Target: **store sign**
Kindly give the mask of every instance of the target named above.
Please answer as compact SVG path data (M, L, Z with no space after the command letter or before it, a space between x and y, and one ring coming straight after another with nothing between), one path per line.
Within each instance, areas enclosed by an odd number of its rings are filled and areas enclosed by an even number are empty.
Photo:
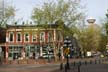
M93 55L92 54L91 52L87 52L87 56L89 57Z

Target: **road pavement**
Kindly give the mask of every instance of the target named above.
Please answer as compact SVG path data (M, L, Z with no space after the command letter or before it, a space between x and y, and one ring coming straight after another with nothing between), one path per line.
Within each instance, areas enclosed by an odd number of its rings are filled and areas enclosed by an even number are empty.
M92 64L90 65L88 65L84 66L86 65L81 66L80 70L82 70L79 72L108 72L108 64L94 64L96 65Z
M36 64L38 65L1 65L0 68L0 72L51 72L53 70L57 70L55 69L59 68L59 64L52 64L40 65Z
M65 69L61 70L60 69L60 63L49 63L47 64L4 64L0 65L0 72L65 72ZM84 61L86 60L82 60L82 62L81 66L80 67L80 72L108 72L108 61L107 61L104 63L100 63L98 62L99 63L92 62L91 64L89 60L87 60L88 65L87 63L86 65ZM73 64L75 63L70 63L70 69L66 72L78 72L78 61L81 61L81 60L73 60L76 61L76 65ZM63 65L63 69L64 67L65 62Z

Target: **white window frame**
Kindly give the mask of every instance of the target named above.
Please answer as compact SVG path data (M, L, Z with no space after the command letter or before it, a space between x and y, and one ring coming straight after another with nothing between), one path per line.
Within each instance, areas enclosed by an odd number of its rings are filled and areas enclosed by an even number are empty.
M9 42L14 42L14 32L13 32L9 32ZM10 34L12 33L13 35L13 41L10 41Z
M16 35L16 40L17 42L21 42L22 40L22 36L21 32L17 32ZM18 41L18 34L20 34L20 41Z
M60 31L59 30L57 35L61 36L59 38L61 39L58 40L58 37L57 40L60 41L64 41L63 40L62 32Z
M37 42L37 34L36 33L32 33L32 42ZM33 41L35 35L36 39L36 41Z
M29 32L25 32L24 35L24 42L29 42L30 40L29 36L30 38ZM28 41L26 41L25 36L27 33L28 35Z
M51 35L50 39L49 36L51 33L52 32L48 32L48 42L52 42L53 38L52 37L54 36Z
M44 32L40 32L40 42L41 42L45 42L45 32ZM41 39L41 37L42 33L43 33L43 38L42 36L43 40L43 41Z

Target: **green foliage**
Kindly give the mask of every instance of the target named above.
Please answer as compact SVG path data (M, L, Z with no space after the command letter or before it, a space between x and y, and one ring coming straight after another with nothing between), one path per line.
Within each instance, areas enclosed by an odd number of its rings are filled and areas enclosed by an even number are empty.
M107 51L106 50L107 40L105 34L101 34L101 38L99 46L99 49L97 49L101 52Z
M99 50L100 46L99 48L100 44L101 34L101 29L98 25L92 24L90 25L86 28L81 31L80 31L79 35L79 39L81 46L82 50L85 51L95 51Z
M108 43L108 17L107 19L108 15L108 14L106 14L106 18L104 18L101 22L101 27L102 25L101 32L101 36L99 45L99 49L98 50L102 52L106 52L106 46Z
M76 25L78 24L84 19L85 15L83 12L83 8L81 7L83 7L80 3L80 1L72 0L52 0L52 1L44 3L41 7L35 7L33 10L32 17L31 17L36 24L40 24L44 25L53 24L58 21L60 22L58 22L59 26L57 26L63 29L65 33L63 34L67 35L71 35L75 32L77 31L73 31L77 29L77 26ZM65 24L65 28L64 26L63 24Z
M3 15L1 19L0 17L0 27L5 27L8 21L12 20L12 19L15 15L15 8L11 7L13 6L7 6L9 7L5 7L4 10L1 10L5 13L1 15Z

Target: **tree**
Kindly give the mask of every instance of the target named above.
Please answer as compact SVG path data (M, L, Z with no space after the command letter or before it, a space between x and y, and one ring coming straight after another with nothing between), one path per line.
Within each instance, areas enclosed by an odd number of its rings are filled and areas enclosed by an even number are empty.
M65 36L68 35L68 36L72 36L73 34L74 33L75 33L77 29L77 25L82 22L85 16L83 8L84 7L80 4L80 0L51 0L48 2L44 2L44 4L40 7L35 7L33 10L32 17L31 17L35 23L36 24L46 25L45 26L45 27L49 24L56 24L60 25L57 27L60 28L64 31ZM57 51L56 49L55 52Z
M103 25L104 30L106 35L107 42L108 44L108 14L106 14L106 18L107 17L104 22Z
M11 6L8 5L8 6L3 7L5 6L2 7L1 5L0 12L1 15L0 20L0 27L5 27L7 23L8 22L12 20L15 15L15 8Z
M107 41L106 36L105 34L101 34L101 37L99 45L99 49L97 49L101 52L105 52L106 50Z
M99 50L102 52L105 52L106 50L106 46L108 43L108 13L106 13L106 17L102 22L102 30L101 35L100 48ZM107 9L107 11L108 11L108 10Z
M49 2L42 4L44 5L40 8L35 7L33 10L32 18L36 24L47 24L45 25L55 23L56 21L61 20L62 20L67 27L72 28L76 26L74 25L81 23L81 22L85 16L83 12L82 6L80 5L80 1L74 0L54 0Z
M80 34L79 38L81 46L83 51L96 51L100 50L100 46L99 48L100 44L101 38L101 29L98 25L94 24L90 24L89 26L88 24L88 27L84 29L84 30L80 32Z

